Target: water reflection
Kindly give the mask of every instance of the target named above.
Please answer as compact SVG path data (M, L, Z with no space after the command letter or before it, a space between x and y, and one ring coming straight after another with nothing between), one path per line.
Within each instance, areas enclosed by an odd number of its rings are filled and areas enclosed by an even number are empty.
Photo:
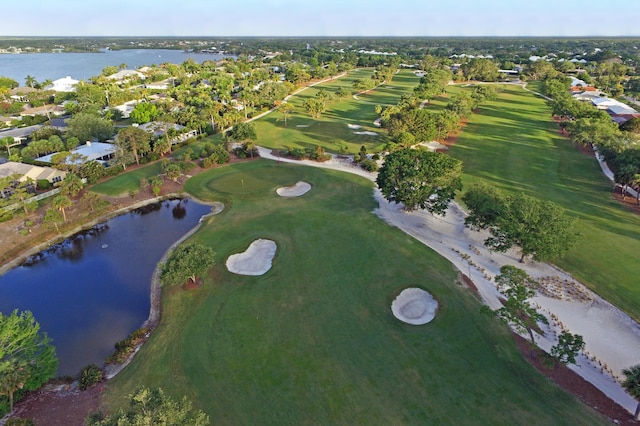
M186 207L180 202L179 202L173 207L172 211L172 215L174 219L183 219L186 215Z
M112 351L114 344L142 325L149 313L150 303L149 295L151 275L158 261L169 246L197 224L199 219L210 211L209 207L193 202L172 200L155 204L112 219L91 229L78 234L29 258L25 263L0 277L0 312L7 314L16 309L31 310L44 331L52 338L60 360L59 375L76 375L83 366L91 363L101 364ZM177 205L179 213L180 218L173 217Z

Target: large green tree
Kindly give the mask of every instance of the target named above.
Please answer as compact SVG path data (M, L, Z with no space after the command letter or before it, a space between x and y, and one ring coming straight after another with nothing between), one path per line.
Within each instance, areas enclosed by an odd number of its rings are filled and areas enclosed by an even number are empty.
M130 114L130 117L134 123L143 124L154 120L159 116L159 112L155 104L147 102L141 102L136 105L133 110Z
M10 410L13 410L14 394L20 389L33 390L38 388L55 375L58 365L55 349L50 343L51 339L47 337L46 333L40 332L40 326L30 311L19 312L15 310L9 315L0 315L0 393L7 396L9 400Z
M112 123L97 116L89 113L78 113L68 120L67 134L65 135L68 137L76 137L80 142L89 141L95 138L102 142L113 136L114 132L114 128Z
M166 263L162 264L160 270L160 280L163 285L177 285L186 283L189 279L192 283L196 283L197 277L204 275L210 267L215 264L215 252L209 247L196 243L186 245L182 245L173 251Z
M383 166L380 170L376 181L384 197L389 201L403 204L406 210L425 209L431 213L445 214L449 202L454 198L456 192L462 188L461 180L462 162L445 154L426 150L405 148L392 152L386 156Z
M560 206L552 202L538 199L520 193L505 196L494 189L485 185L473 185L462 199L470 213L466 220L466 224L475 229L488 229L492 236L485 240L485 246L503 253L515 245L520 246L521 254L520 262L524 262L526 256L532 256L535 261L546 261L552 259L562 254L576 243L578 235L574 219L566 215L565 210Z
M256 140L257 138L255 127L253 123L246 122L242 122L235 125L229 133L229 138L236 141L249 141Z
M130 401L130 409L126 412L122 410L116 414L104 417L98 414L90 416L85 423L90 426L132 426L155 425L192 426L205 426L211 424L208 416L200 410L193 410L191 402L184 397L180 400L175 400L165 394L161 387L152 389L141 387L133 394L129 395Z

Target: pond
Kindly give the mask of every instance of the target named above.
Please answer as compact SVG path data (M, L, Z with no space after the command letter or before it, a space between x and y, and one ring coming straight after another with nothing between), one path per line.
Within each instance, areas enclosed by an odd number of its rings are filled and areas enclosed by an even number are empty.
M29 258L25 263L0 277L0 312L7 315L15 309L32 311L42 330L52 338L60 361L58 375L75 375L85 366L91 363L101 365L114 348L114 344L142 326L149 314L151 277L158 262L169 247L196 225L201 217L211 211L211 207L186 199L155 203L119 216L73 236L58 244Z

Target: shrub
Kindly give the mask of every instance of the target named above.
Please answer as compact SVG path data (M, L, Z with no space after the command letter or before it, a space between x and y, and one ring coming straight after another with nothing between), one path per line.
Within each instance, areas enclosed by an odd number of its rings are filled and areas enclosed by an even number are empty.
M360 162L361 167L365 170L370 172L374 172L378 170L379 166L378 166L377 162L371 159L365 159Z
M13 212L9 211L3 211L5 212L0 212L0 223L3 222L9 221L9 220L13 219Z
M5 425L8 426L34 426L35 424L32 419L18 418L11 418L6 421Z
M82 369L79 378L79 387L81 390L85 390L94 385L102 381L104 376L103 375L103 371L99 367L94 364L90 364Z
M144 327L133 332L126 338L120 341L115 344L115 352L106 359L106 364L121 363L125 362L130 355L144 339L148 330Z
M218 145L214 146L210 154L210 159L214 162L218 164L223 164L229 161L230 157L228 152L222 146Z
M202 160L202 167L205 168L210 168L214 163L213 159L211 157L207 157Z
M46 190L51 188L52 186L51 182L45 179L40 179L38 180L37 181L37 188L41 190Z
M292 157L299 160L303 159L307 157L307 152L302 148L295 148L289 151Z

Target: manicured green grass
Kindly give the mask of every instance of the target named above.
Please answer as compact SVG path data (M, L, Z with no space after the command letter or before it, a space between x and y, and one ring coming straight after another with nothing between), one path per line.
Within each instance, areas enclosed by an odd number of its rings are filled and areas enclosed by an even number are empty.
M362 101L376 105L377 104L384 106L396 105L403 94L412 94L413 90L420 82L420 77L417 77L411 70L400 70L393 78L392 83L379 86L376 90L363 94L356 95Z
M145 178L148 179L159 174L161 171L161 162L156 162L142 167L135 170L125 173L119 175L98 184L92 187L91 190L97 193L109 196L116 196L129 193L131 191L139 191L141 179Z
M372 124L378 117L375 111L376 104L396 104L402 94L410 94L415 86L419 83L419 79L409 71L402 71L395 76L390 85L382 85L366 95L359 95L359 101L350 96L342 99L335 98L327 103L327 111L318 119L313 119L305 110L303 105L305 100L315 97L321 88L335 94L339 87L345 87L353 92L352 84L355 79L371 78L372 70L357 70L344 77L309 88L290 98L289 102L294 106L295 111L287 117L287 127L284 126L284 118L280 112L274 112L255 122L258 145L276 149L289 148L314 148L319 145L331 152L356 153L363 144L370 152L381 150L388 140L384 131ZM362 131L377 132L378 136L355 134ZM362 126L360 129L350 129L348 124Z
M211 416L212 424L483 424L500 425L527 424L604 424L602 417L547 381L523 360L505 326L479 312L481 303L457 279L451 263L397 229L386 225L373 214L372 183L357 176L264 160L216 168L189 179L185 189L201 199L225 201L226 210L207 220L193 239L215 248L217 262L200 289L185 291L174 287L163 291L162 322L131 364L111 381L105 393L110 407L126 404L126 396L139 385L160 386L174 396L185 395ZM391 302L403 288L416 285L430 291L441 304L435 320L425 326L410 326L395 320L390 309ZM229 273L224 265L228 255L242 251L256 238L274 239L278 246L272 270L257 278ZM299 198L281 198L274 193L277 186L294 184L301 179L313 185L311 191ZM237 185L242 178L248 186Z
M472 116L450 154L462 160L464 165L464 185L474 182L484 181L506 191L522 191L530 195L556 202L565 207L570 214L578 218L581 237L578 244L556 263L604 297L634 317L640 320L640 288L637 284L640 271L637 255L640 251L640 218L615 201L612 196L612 185L602 174L596 160L580 152L570 140L560 135L544 100L518 87L509 86L496 101L489 103Z

